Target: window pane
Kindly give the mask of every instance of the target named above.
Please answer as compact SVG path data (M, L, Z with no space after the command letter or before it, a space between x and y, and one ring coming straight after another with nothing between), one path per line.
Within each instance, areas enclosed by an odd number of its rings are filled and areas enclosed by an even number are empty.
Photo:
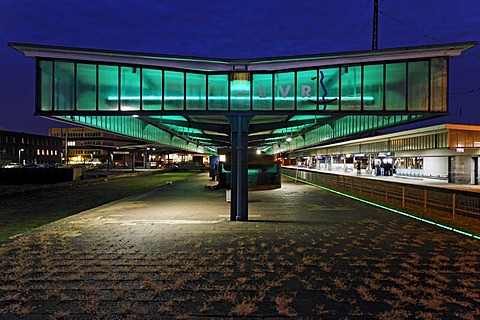
M428 65L428 61L421 61L417 62L410 62L408 65L408 111L428 111L428 86L429 82Z
M162 70L143 69L142 74L142 110L161 110L162 102Z
M250 110L250 88L249 73L234 73L230 82L230 102L231 110L236 111L241 111Z
M325 102L325 104L319 104L319 110L339 110L339 68L332 68L330 69L325 69L319 70L319 99L318 97L319 102Z
M206 75L202 74L197 74L187 73L187 110L206 110Z
M41 104L40 109L43 111L51 111L53 103L52 97L53 91L53 63L50 61L40 61L40 70L41 92Z
M307 71L297 72L297 90L296 88L297 96L297 110L316 110L318 106L310 101L317 101L317 86L318 82L317 75L317 70Z
M463 131L465 136L465 147L468 148L473 148L474 144L473 131Z
M96 83L96 66L89 64L77 64L77 80L76 85L77 99L76 104L77 110L96 110L96 92L97 88Z
M361 67L359 66L342 67L341 86L341 110L353 110L360 111L361 101Z
M386 64L386 110L406 110L406 63L395 63L393 64Z
M253 74L253 110L272 110L273 95L272 84L272 74Z
M55 74L55 88L54 92L55 96L55 110L74 110L74 64L66 62L54 62Z
M363 97L364 109L370 111L383 109L383 101L384 96L383 92L384 88L383 77L383 65L369 65L364 67L364 93Z
M121 75L120 79L121 91L120 107L122 111L135 110L140 110L140 70L135 67L121 67Z
M99 93L98 100L99 110L118 110L118 67L114 66L99 65L99 82L98 89Z
M294 110L294 98L295 94L294 79L294 75L293 71L288 73L281 73L275 74L275 91L274 110Z
M447 59L432 59L431 64L431 102L431 111L437 111L441 112L443 111L447 111L447 81L448 83L447 74Z
M184 73L180 72L170 71L165 71L165 86L164 109L167 110L184 110Z
M479 148L480 146L480 132L472 132L473 136L473 147L475 148Z
M208 77L208 110L224 111L228 111L228 75L212 75Z

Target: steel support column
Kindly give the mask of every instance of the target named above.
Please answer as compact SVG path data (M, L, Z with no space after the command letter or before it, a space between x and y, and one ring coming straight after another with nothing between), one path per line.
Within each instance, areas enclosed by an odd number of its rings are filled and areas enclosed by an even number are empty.
M248 132L249 126L252 116L246 116L238 115L240 116L228 117L231 128L231 183L230 181L231 193L230 221L248 221Z

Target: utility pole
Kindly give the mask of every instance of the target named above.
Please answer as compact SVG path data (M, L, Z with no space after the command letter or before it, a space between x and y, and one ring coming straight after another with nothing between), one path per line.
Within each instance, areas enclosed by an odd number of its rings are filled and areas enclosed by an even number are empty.
M372 50L377 50L378 48L378 0L374 0L374 4L373 21L372 43Z

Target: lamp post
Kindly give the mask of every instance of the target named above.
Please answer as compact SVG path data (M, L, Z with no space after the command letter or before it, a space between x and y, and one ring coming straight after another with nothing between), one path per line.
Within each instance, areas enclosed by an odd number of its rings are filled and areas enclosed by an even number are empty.
M18 154L18 162L20 166L21 164L21 152L25 151L23 150L25 149L19 149Z

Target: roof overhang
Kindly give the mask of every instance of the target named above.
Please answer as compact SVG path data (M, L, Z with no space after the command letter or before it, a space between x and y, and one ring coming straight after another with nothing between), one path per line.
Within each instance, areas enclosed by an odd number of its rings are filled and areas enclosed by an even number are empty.
M95 49L91 49L33 44L9 43L9 46L32 58L44 58L102 62L125 64L134 64L159 67L206 71L226 71L230 72L241 71L273 71L348 64L402 60L439 57L451 57L459 55L464 51L478 44L477 41L465 42L435 45L408 47L323 54L268 58L246 59L231 59L196 57L153 54Z

